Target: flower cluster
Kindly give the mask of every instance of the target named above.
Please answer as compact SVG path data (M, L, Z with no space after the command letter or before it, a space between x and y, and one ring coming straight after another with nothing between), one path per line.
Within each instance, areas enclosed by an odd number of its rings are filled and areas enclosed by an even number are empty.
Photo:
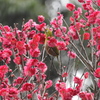
M58 11L58 16L51 21L49 26L45 21L45 17L41 15L37 17L38 21L37 23L32 19L22 25L22 29L20 31L16 25L13 29L7 25L0 25L0 81L0 95L3 100L25 100L25 98L29 99L38 100L58 100L59 97L63 100L72 100L76 96L83 100L99 100L100 96L99 90L100 86L100 30L100 13L99 8L100 4L100 0L77 0L82 4L82 8L76 6L70 3L66 4L67 9L72 12L72 16L70 18L70 25L68 26L67 22L62 14ZM56 56L58 65L52 62L50 66L47 61L52 55L55 60ZM50 77L52 68L58 76L57 79L53 80ZM83 70L81 77L77 77L77 73L80 68ZM90 86L84 81L89 79L92 81ZM53 88L53 89L51 94L49 90ZM13 62L13 68L11 65ZM49 71L49 76L48 74Z

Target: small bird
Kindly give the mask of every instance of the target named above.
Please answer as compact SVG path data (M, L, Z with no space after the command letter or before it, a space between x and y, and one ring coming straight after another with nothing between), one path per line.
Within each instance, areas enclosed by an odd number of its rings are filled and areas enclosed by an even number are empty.
M58 48L56 46L52 47L51 48L48 44L49 37L53 37L53 34L51 30L50 29L46 29L45 34L46 34L45 45L44 46L47 53L48 54L55 57L55 55L58 59L59 52Z

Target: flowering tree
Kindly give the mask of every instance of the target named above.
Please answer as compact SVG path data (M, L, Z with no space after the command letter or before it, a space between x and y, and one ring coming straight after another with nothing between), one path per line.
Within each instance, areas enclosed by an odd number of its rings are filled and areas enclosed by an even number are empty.
M0 52L0 92L1 100L54 100L58 100L59 97L63 100L72 100L73 96L77 96L83 100L99 100L100 98L100 71L100 25L100 10L99 12L100 6L100 0L77 0L82 4L82 8L76 8L75 5L70 3L65 6L70 11L72 11L72 15L70 18L71 23L68 27L67 21L63 19L63 15L58 12L58 16L50 22L50 26L45 23L45 19L42 15L38 16L38 24L31 19L27 23L23 23L21 31L16 27L12 28L6 25L0 25L0 45L1 43ZM57 59L58 66L52 64L53 69L55 69L59 77L55 82L49 78L48 80L48 75L46 75L46 72L50 66L46 66L47 56L48 55ZM76 76L78 69L74 68L78 66L77 62L81 64L83 72L81 76ZM67 66L63 61L63 52L65 55L67 60ZM14 70L12 70L10 64L12 61L16 65ZM51 87L56 88L50 94L49 91ZM72 76L72 80L68 86L70 76ZM91 79L86 84L84 81L88 79ZM14 78L11 82L10 77ZM43 49L39 49L42 45ZM90 87L88 84L91 82Z

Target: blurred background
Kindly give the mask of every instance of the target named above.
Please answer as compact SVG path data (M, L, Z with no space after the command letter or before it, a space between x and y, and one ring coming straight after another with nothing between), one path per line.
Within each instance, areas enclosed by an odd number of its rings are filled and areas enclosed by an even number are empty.
M47 22L56 16L58 11L59 11L64 14L65 19L66 18L70 15L66 8L65 9L65 5L69 2L69 0L4 0L0 0L0 23L2 23L4 25L8 25L13 27L14 25L14 23L19 23L20 26L22 23L23 18L26 20L24 21L28 21L30 19L34 19L32 20L37 21L37 17L38 15L42 15L46 17L46 22L49 23ZM70 1L73 2L77 3L76 1L72 0L71 0Z

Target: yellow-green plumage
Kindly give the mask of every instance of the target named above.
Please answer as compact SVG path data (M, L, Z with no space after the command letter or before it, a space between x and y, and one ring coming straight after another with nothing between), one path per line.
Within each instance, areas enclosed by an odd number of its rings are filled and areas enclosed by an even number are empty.
M45 33L46 35L45 43L45 47L47 54L54 56L58 56L59 55L59 51L57 47L55 46L56 47L52 47L48 46L48 42L49 38L47 37L52 37L53 36L52 32L48 29L47 28Z

